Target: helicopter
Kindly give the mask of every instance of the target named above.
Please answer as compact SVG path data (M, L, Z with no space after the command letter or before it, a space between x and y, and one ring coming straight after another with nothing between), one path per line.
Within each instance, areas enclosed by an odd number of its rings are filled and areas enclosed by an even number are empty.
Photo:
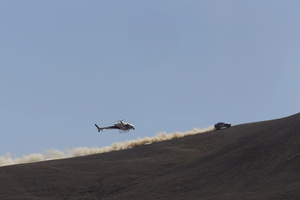
M96 123L95 125L98 130L98 132L99 132L106 129L120 129L118 130L126 132L132 129L135 130L134 125L129 123L123 122L123 120L119 120L118 123L114 124L113 126L105 127L99 127Z

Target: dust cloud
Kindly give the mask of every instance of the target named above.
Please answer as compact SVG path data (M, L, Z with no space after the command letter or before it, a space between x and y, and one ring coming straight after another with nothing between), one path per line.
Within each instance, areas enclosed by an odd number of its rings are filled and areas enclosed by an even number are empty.
M3 156L0 156L0 166L4 166L11 165L28 163L59 159L69 158L89 155L109 152L123 150L153 143L158 142L184 137L186 136L199 134L207 132L214 130L214 126L210 126L210 127L203 129L194 128L193 130L182 132L177 132L169 133L163 132L159 133L155 136L151 137L138 138L135 140L129 140L122 142L116 142L109 146L101 147L78 147L71 149L69 149L62 151L56 149L52 149L46 150L43 154L39 153L35 153L27 155L23 155L22 157L18 158L12 158L10 152Z

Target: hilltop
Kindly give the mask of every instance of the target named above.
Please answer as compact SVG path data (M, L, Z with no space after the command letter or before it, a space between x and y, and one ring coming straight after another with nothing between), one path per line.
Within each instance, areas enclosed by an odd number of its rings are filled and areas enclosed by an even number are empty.
M120 199L173 199L286 199L300 199L300 113L292 116L280 119L245 124L234 126L228 129L203 133L137 147L125 150L66 159L1 167L0 172L0 193L1 199L95 199L115 200Z

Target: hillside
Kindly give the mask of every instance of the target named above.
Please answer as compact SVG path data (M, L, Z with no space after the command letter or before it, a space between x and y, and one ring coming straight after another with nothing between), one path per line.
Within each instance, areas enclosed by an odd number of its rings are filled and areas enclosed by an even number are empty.
M0 193L1 199L78 199L103 199L108 200L131 199L190 199L300 199L300 113L292 116L280 119L239 125L223 130L204 133L138 147L126 150L112 152L81 157L36 163L0 167Z

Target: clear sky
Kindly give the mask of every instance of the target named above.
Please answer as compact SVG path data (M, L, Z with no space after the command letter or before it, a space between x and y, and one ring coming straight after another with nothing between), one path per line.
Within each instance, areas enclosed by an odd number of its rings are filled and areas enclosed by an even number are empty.
M102 147L117 142L150 136L162 131L170 132L190 130L194 128L205 128L219 121L231 122L233 125L284 117L300 112L300 1L255 0L251 1L210 0L206 1L157 0L145 1L137 0L93 1L63 0L41 1L37 0L19 1L4 0L0 2L0 113L1 125L0 156L9 153L14 157L34 153L40 153L53 148L61 150L77 147ZM98 134L94 122L101 126L109 126L119 119L125 119L135 125L137 129L126 134L121 134L116 130L107 130Z

